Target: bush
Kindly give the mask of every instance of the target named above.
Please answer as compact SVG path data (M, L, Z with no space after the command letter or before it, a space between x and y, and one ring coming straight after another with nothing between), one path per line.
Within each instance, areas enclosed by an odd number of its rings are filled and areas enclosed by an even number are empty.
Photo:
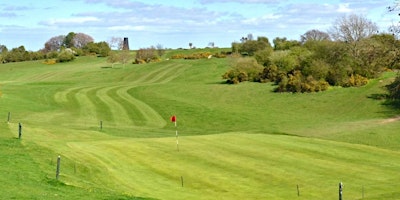
M46 60L42 63L49 65L52 65L57 63L57 60L55 59L44 59Z
M252 82L260 81L260 75L263 69L263 67L257 63L255 59L249 58L241 58L237 59L232 60L232 69L227 72L223 75L223 79L227 79L227 83L237 83L247 81L254 81Z
M56 59L58 56L58 52L54 51L52 51L48 53L47 52L46 57L48 59Z
M71 61L75 59L75 57L72 52L68 51L63 51L58 55L57 60L57 62L67 62Z
M317 81L311 76L306 77L308 78L304 78L303 73L302 75L301 71L296 70L296 71L281 78L279 83L278 84L278 88L274 91L279 92L291 92L295 93L304 92L317 92L327 90L329 86L329 83L323 80Z
M353 73L349 78L347 82L347 83L344 84L345 87L359 87L367 84L368 82L368 78L366 78L358 74L353 75Z
M393 83L390 84L386 86L386 90L387 89L389 93L389 97L394 100L399 100L400 98L400 76L397 76Z

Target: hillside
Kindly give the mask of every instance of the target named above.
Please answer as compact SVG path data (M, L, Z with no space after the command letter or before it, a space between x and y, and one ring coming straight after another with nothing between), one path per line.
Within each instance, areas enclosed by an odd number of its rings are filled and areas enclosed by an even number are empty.
M221 76L228 68L229 59L171 60L142 65L117 65L112 69L104 58L80 57L73 62L51 65L44 65L41 61L5 64L0 66L0 112L5 117L0 126L1 136L0 151L4 165L2 182L7 183L8 189L0 192L1 196L20 199L51 199L55 196L62 199L126 199L130 198L183 199L337 199L337 185L341 180L345 183L345 199L389 199L399 196L395 180L400 178L397 172L400 167L399 154L400 138L397 134L400 124L397 120L398 111L386 105L384 100L372 98L386 92L382 89L395 75L390 72L360 88L332 88L325 92L304 94L273 93L274 84L244 83L233 85L223 84ZM60 181L55 181L55 165L58 154L62 157ZM179 152L176 145L175 127L168 119L176 114L179 136ZM18 122L23 124L23 139L18 141ZM10 111L12 119L7 124L7 115Z

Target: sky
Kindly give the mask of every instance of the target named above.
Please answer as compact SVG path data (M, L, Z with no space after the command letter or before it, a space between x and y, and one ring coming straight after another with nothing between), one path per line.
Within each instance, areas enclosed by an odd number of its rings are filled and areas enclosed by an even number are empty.
M198 48L204 48L211 42L220 47L230 47L232 42L239 42L242 37L251 34L255 37L264 36L269 38L271 42L275 37L285 37L292 40L299 40L301 35L310 30L315 29L327 32L338 18L351 14L360 15L377 24L381 32L387 32L389 26L398 22L400 18L397 14L387 12L386 7L393 5L396 0L270 0L39 0L1 0L0 5L0 44L5 45L10 49L23 45L27 50L34 51L42 49L46 41L55 36L66 35L70 32L84 33L93 37L95 42L108 41L113 37L123 38L128 36L130 49L148 48L146 47L161 45L166 48L189 48L189 43Z

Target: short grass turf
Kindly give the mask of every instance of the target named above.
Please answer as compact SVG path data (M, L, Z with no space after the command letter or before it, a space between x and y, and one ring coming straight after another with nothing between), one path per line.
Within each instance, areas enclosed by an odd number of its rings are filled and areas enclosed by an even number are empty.
M225 85L220 77L228 68L229 59L179 60L165 60L161 62L143 65L116 65L113 69L103 58L81 57L71 63L46 65L41 62L10 63L0 66L0 111L4 117L4 122L0 126L2 137L0 152L4 165L2 180L9 183L6 190L1 190L0 195L12 198L53 199L55 195L59 198L90 199L136 199L140 198L173 199L338 199L338 182L344 182L344 199L394 199L398 197L399 161L398 111L378 97L385 93L383 87L393 79L394 73L387 73L361 88L333 88L322 93L303 94L273 93L274 84L245 83L237 85ZM59 154L62 160L60 181L54 181L56 159ZM23 140L17 139L19 121L23 126ZM171 115L177 115L177 127L168 121ZM8 112L11 112L11 121L7 123ZM176 129L179 133L177 147Z

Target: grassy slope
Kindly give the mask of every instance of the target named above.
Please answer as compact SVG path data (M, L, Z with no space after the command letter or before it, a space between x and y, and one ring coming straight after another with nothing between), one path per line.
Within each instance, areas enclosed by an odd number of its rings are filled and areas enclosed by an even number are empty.
M32 160L32 167L24 171L37 177L25 176L23 180L36 191L32 196L39 198L42 193L53 193L59 190L69 197L83 197L82 192L94 190L89 197L127 195L167 199L209 199L216 198L233 199L248 198L289 199L297 196L296 185L300 186L302 199L336 199L338 181L345 181L346 197L352 199L361 198L362 186L365 190L365 197L372 199L385 199L397 196L395 182L400 165L398 149L399 139L396 133L400 125L396 122L387 123L387 119L398 114L381 104L384 102L367 97L384 92L380 88L388 81L387 77L373 81L365 87L344 89L335 88L323 93L307 94L277 94L269 92L274 88L271 84L246 83L232 86L221 84L221 74L227 70L224 59L192 61L172 60L154 64L121 66L114 69L102 68L109 65L102 59L83 57L72 63L49 66L35 62L0 65L0 88L2 92L0 112L6 117L8 111L12 111L12 123L1 125L5 158L10 160L11 150L26 150L29 154L20 155L22 160ZM55 159L57 155L63 156L62 181L66 184L83 188L60 186L51 181L54 174ZM175 129L167 120L173 114L177 114L180 137L180 152L175 151ZM14 140L17 122L24 123L24 138L22 142ZM99 131L98 123L103 120L104 129ZM23 166L26 161L5 166ZM10 177L14 181L10 188L15 188L19 181ZM180 176L184 178L184 188L181 187ZM281 134L304 136L300 137L286 136ZM23 193L17 193L17 197L24 197Z

